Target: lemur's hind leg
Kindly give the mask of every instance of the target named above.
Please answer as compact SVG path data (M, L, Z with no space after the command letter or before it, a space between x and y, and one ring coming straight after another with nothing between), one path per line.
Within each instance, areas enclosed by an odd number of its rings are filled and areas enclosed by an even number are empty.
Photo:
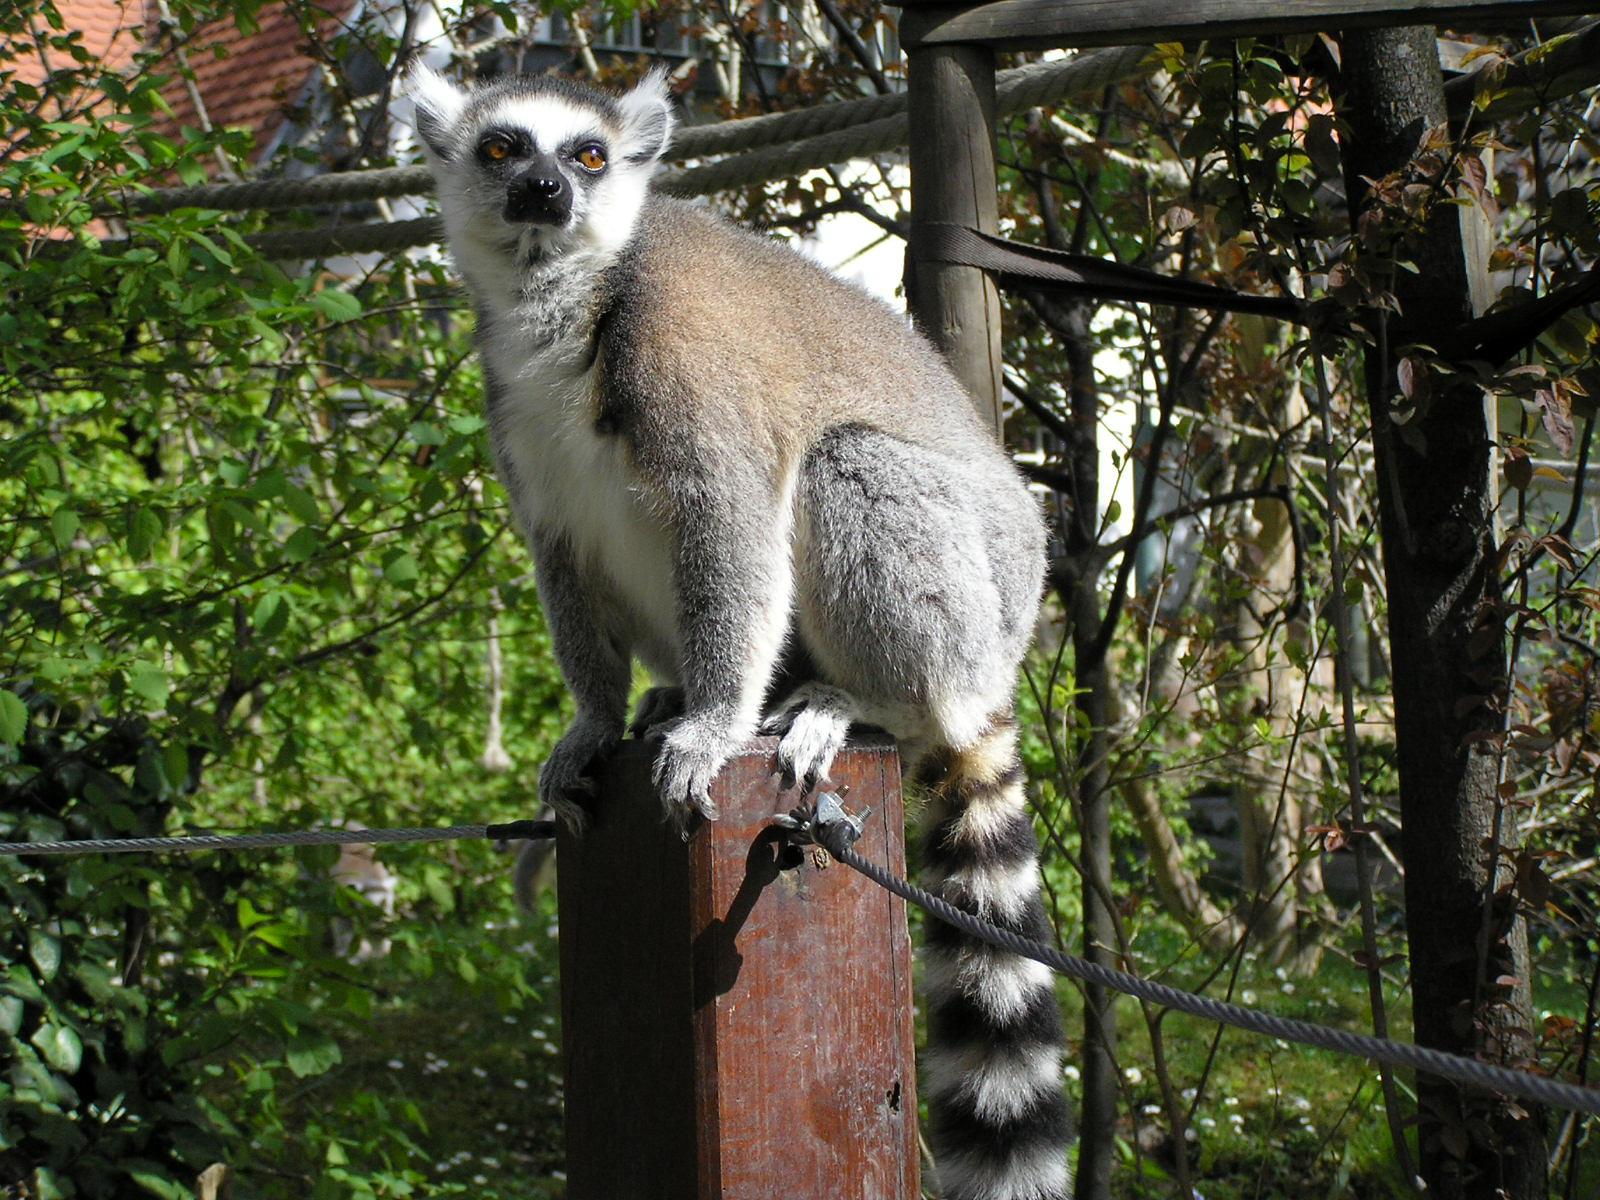
M780 735L777 757L785 788L801 781L807 789L827 779L834 759L845 743L852 723L861 720L860 706L852 696L841 689L811 681L792 691L762 723L761 733Z

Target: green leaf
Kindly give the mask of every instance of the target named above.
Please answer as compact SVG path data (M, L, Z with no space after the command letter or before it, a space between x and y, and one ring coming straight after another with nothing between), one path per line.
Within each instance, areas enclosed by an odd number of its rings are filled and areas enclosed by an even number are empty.
M130 512L128 519L127 546L130 556L137 560L144 560L150 555L155 543L164 534L164 523L156 511L147 507L138 507Z
M134 693L145 700L155 709L165 709L169 694L169 682L165 671L156 664L143 661L137 661L129 665L126 673L128 685Z
M175 741L167 743L163 750L163 772L168 783L175 789L180 789L186 786L188 781L190 765L187 747Z
M273 591L262 595L255 606L251 622L261 637L269 639L276 637L286 629L291 610L291 606L285 593Z
M0 1032L14 1037L20 1030L24 1014L24 1004L20 997L8 995L0 996Z
M44 1023L29 1041L38 1048L51 1067L65 1074L75 1072L82 1062L82 1043L76 1032L69 1027Z
M272 919L270 914L266 914L259 911L248 897L240 897L237 906L238 920L241 929L247 930L258 924Z
M312 305L327 318L334 321L345 321L355 319L361 315L362 307L358 299L348 293L326 287L311 298Z
M0 689L0 743L15 744L22 741L27 731L29 716L26 703L14 693L6 689Z
M52 533L58 547L65 548L70 545L82 525L76 512L64 506L55 510L50 519Z
M434 424L419 421L412 424L408 429L408 433L412 440L421 445L442 445L446 439L445 433Z
M189 236L205 248L212 257L223 266L231 267L235 264L232 256L209 237L198 231L191 231Z
M283 498L285 506L297 519L308 525L317 524L321 518L320 510L315 498L304 489L292 483L287 483L284 489Z
M270 471L262 474L248 490L251 495L259 499L272 500L284 495L289 485L282 471Z
M53 979L60 967L61 956L59 939L41 930L35 929L29 931L29 954L44 981Z
M321 533L316 529L306 526L298 530L288 538L283 547L285 559L292 563L300 563L311 559L322 549L323 541Z
M415 558L407 551L395 550L385 557L383 569L385 577L392 583L404 587L414 585L421 575Z
M250 936L276 949L287 950L294 942L298 932L295 926L281 921L273 921L257 925L250 930Z
M128 1159L119 1164L120 1169L132 1180L145 1190L166 1200L186 1200L191 1194L186 1188L168 1176L159 1165L144 1160Z
M338 1043L330 1036L320 1031L306 1030L296 1035L290 1044L286 1056L287 1063L296 1076L303 1078L323 1073L341 1061L342 1057Z

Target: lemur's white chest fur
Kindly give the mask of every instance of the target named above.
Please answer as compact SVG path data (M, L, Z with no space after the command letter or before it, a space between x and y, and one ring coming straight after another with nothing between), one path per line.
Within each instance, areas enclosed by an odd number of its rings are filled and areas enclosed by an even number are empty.
M563 259L559 275L545 281L536 270L525 273L516 287L520 298L480 342L497 385L489 416L496 458L525 532L545 530L565 535L598 603L611 609L595 615L624 635L659 678L676 675L678 652L673 603L670 533L633 468L622 438L596 430L600 401L593 332L586 315L586 293L561 281L586 278L581 262L574 273L572 256Z

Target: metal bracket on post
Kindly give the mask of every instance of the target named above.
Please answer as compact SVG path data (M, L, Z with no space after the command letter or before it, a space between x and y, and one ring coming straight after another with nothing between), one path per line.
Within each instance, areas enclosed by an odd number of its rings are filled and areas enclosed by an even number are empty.
M814 805L802 805L775 819L774 824L787 831L790 843L816 845L827 850L837 858L842 857L839 850L852 848L863 834L866 822L872 814L872 808L865 809L859 816L848 813L836 792L826 791L818 794Z

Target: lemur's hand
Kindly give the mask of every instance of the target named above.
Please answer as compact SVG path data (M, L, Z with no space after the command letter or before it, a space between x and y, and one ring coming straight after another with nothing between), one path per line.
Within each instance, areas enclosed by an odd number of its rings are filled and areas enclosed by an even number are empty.
M609 725L579 718L560 739L539 774L539 792L541 801L555 812L557 818L575 835L581 835L588 822L587 802L593 798L595 789L593 772L598 760L611 751L620 740L620 733Z
M719 813L709 793L711 783L719 770L737 752L743 740L723 722L712 717L691 714L655 725L649 736L661 742L653 770L653 777L667 817L686 837L692 815L697 813L709 820L715 820Z

